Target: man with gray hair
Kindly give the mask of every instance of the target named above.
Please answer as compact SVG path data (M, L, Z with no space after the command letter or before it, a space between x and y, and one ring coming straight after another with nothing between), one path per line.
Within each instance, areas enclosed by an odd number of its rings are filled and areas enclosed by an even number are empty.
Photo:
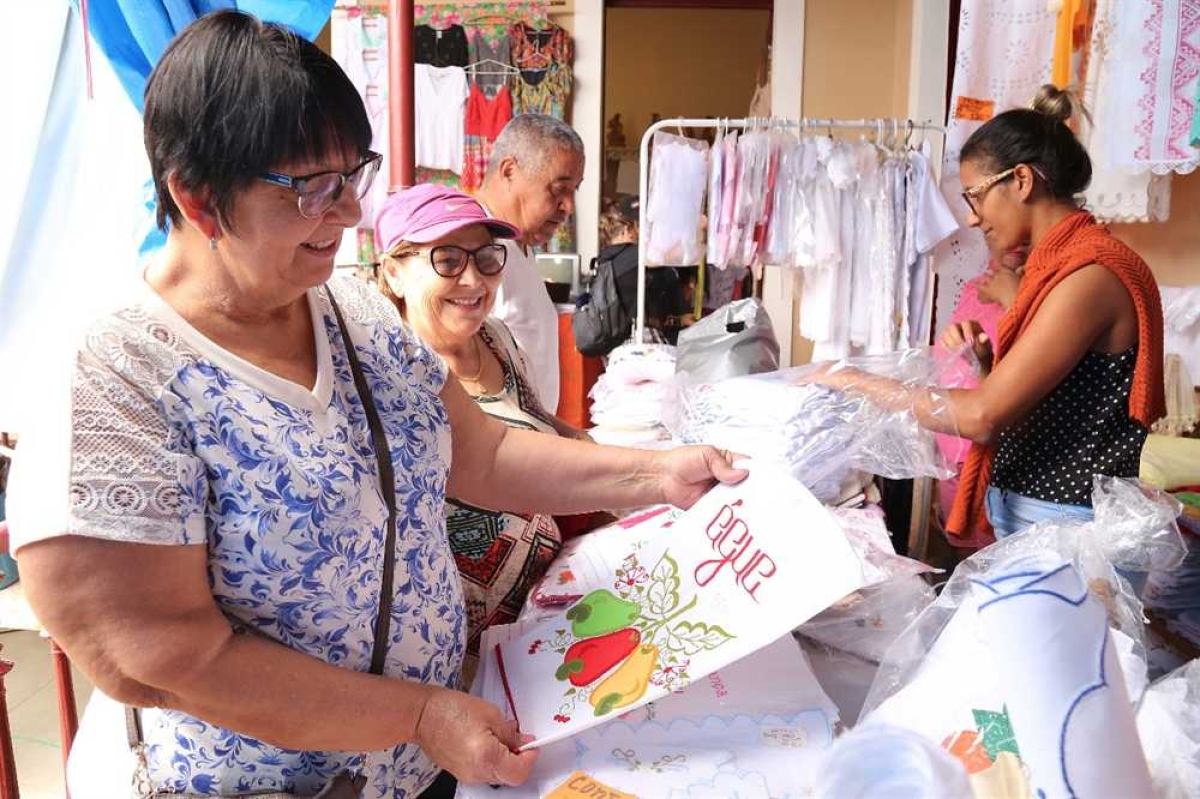
M477 197L490 215L517 227L520 235L516 242L504 242L509 251L492 315L504 321L531 364L539 398L547 411L555 413L559 398L558 315L537 269L532 247L546 244L575 209L574 196L583 178L584 150L582 139L569 125L553 117L526 113L512 119L497 138Z

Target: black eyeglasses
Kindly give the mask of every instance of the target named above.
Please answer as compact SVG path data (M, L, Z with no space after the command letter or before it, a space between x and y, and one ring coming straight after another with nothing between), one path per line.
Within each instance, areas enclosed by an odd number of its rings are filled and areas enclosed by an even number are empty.
M346 185L350 185L357 198L361 199L369 190L381 166L382 155L369 151L364 160L349 172L326 171L300 176L291 176L279 173L265 172L258 175L260 179L293 190L298 196L298 209L303 217L313 219L321 216L339 199Z
M453 278L462 274L467 265L468 259L473 258L478 272L485 276L493 276L500 273L506 264L507 250L502 243L491 243L473 250L451 245L440 245L432 248L429 252L429 260L436 274L446 278ZM419 251L407 251L392 254L397 258L420 254Z

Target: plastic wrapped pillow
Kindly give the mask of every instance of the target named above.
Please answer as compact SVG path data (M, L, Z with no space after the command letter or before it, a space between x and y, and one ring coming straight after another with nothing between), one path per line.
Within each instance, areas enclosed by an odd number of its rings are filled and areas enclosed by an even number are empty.
M1140 547L1159 551L1158 559L1171 558L1173 534L1162 534L1162 523L1175 511L1171 502L1128 481L1100 480L1093 495L1098 517L1093 521L1067 520L1040 523L983 549L960 564L936 600L926 608L886 651L864 705L861 723L899 724L923 733L982 771L996 764L1013 732L1001 676L1006 666L1016 670L1016 675L1031 673L1028 665L998 662L984 642L995 617L981 611L988 603L988 586L997 586L1000 579L1040 580L1038 569L1024 569L1029 564L1059 563L1078 574L1078 583L1091 606L1100 605L1130 707L1137 703L1146 687L1146 665L1141 604L1114 567L1132 562L1115 560ZM1041 675L1041 684L1049 684L1049 675ZM1025 654L1041 652L1036 646Z

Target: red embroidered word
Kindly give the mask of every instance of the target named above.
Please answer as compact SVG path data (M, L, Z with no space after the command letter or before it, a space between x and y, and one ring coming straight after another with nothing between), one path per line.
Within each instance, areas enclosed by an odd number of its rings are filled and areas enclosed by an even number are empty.
M743 501L739 499L732 504L723 506L707 527L706 531L714 550L720 557L704 561L696 567L694 574L697 584L706 587L727 565L735 575L735 581L755 602L759 601L756 594L762 583L776 573L777 566L774 560L759 548L753 547L754 537L746 523L738 517L735 510Z
M717 698L722 698L727 696L728 692L725 685L721 679L718 672L712 672L709 676L710 685L713 689Z

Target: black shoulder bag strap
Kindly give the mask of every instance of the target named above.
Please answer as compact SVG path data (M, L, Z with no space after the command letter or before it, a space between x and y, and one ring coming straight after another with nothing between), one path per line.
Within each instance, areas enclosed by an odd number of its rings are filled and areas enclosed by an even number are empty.
M338 323L340 333L357 392L367 419L377 462L381 490L388 513L378 615L370 669L371 673L379 675L383 673L389 646L391 613L393 602L397 515L393 464L385 431L363 372L341 310L327 286L326 293Z
M358 395L366 417L376 458L380 487L388 513L378 613L369 672L382 676L389 647L391 614L393 602L397 515L393 464L384 428L362 369L341 310L327 285L326 294L338 324L340 335ZM131 748L139 752L144 742L140 708L126 706L127 737Z

